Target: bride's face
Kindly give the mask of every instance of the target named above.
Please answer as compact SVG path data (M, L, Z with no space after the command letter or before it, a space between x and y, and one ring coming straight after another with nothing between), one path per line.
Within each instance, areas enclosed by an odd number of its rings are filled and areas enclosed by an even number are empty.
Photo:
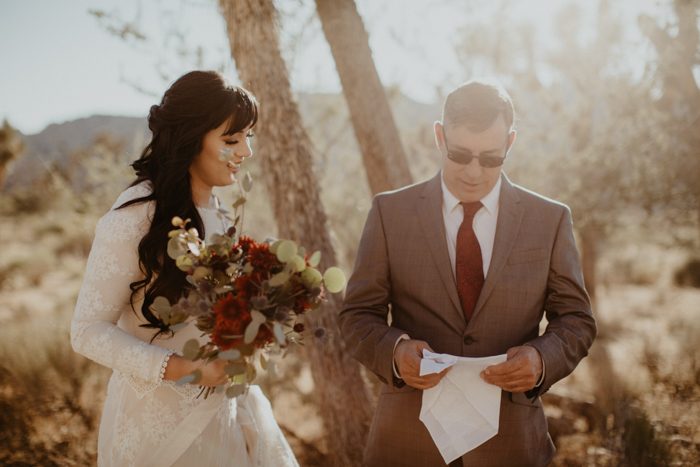
M204 185L212 187L230 185L236 181L235 177L239 170L242 162L253 154L250 144L250 138L252 134L249 127L232 135L224 134L228 125L227 120L218 127L206 133L203 139L202 150L194 159L189 169L191 177Z

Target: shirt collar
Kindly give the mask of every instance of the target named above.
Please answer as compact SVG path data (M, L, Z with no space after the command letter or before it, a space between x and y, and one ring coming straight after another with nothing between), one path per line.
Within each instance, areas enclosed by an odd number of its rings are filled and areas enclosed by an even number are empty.
M502 183L502 177L499 177L497 182L489 193L480 200L483 205L490 214L493 214L497 212L500 198L500 190ZM443 203L446 208L448 213L451 213L454 209L460 205L460 201L451 193L444 181L444 175L441 171L441 181L443 197Z

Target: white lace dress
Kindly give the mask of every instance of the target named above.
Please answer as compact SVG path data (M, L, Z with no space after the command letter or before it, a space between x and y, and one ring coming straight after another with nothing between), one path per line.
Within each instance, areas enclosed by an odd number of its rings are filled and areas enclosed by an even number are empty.
M116 210L123 202L150 194L150 184L142 183L123 192L108 213L99 220L71 326L71 341L75 351L114 370L108 384L98 439L98 466L298 466L294 456L275 420L268 401L257 386L252 386L246 395L230 400L220 393L205 399L196 397L200 389L193 385L178 386L161 378L161 373L171 352L181 353L184 342L192 338L202 339L193 323L175 333L174 337L163 337L149 343L155 331L138 326L146 322L140 311L143 295L134 302L138 315L131 310L129 284L144 277L139 268L137 247L150 225L154 202L142 203ZM225 224L215 208L199 208L207 235L224 232Z

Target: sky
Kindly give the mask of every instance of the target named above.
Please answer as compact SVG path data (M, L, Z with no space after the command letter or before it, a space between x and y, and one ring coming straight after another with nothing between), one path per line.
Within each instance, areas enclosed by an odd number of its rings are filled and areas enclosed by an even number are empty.
M179 55L181 44L172 31L180 32L188 50L202 48L201 68L222 68L233 83L238 81L230 58L224 23L214 0L75 0L59 2L54 0L0 0L0 57L3 71L0 75L0 116L27 135L38 132L48 125L95 114L145 116L149 107L157 102L169 83L182 74L196 67L197 63L191 54ZM397 86L403 93L420 102L436 102L442 90L467 80L454 51L466 23L489 14L489 2L480 0L355 0L369 34L374 60L384 85ZM281 41L295 92L341 92L330 51L316 17L313 0L275 0L282 17ZM511 17L524 18L536 24L539 40L550 41L554 38L551 26L555 12L548 0L501 0L500 4L506 5ZM89 10L103 11L113 18L133 22L146 37L145 41L123 40L108 32L109 20L96 18ZM581 14L593 20L595 0L580 0ZM638 10L640 3L633 0L618 0L615 5L625 11ZM654 0L639 0L650 10L660 2ZM629 26L634 25L635 15L629 15Z

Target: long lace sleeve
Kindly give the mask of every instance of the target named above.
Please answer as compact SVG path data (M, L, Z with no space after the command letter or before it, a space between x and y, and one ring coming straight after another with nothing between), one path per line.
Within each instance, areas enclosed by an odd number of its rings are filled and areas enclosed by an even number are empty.
M119 327L117 323L122 313L133 313L130 304L130 283L143 277L139 264L137 248L140 241L150 226L150 204L142 203L117 210L113 209L99 220L71 325L71 342L74 350L95 361L129 376L136 377L155 384L161 379L161 370L166 364L170 351L137 338Z

